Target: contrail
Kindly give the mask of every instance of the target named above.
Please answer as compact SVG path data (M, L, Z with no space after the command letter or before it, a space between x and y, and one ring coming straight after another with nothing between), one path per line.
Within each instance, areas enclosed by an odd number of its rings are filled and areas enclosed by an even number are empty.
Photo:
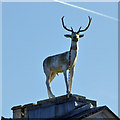
M94 14L99 15L103 17L105 17L113 20L118 21L120 22L120 20L118 20L118 19L104 14L90 10L85 8L81 7L71 4L61 1L57 0L53 0L55 1L66 5L80 9Z

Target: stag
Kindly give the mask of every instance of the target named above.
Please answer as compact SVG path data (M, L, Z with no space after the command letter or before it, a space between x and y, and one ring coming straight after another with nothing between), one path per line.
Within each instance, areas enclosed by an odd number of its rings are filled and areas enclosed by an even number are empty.
M79 38L83 37L84 35L85 34L80 34L80 33L85 31L89 28L92 18L91 19L89 15L88 18L89 18L89 22L86 28L81 30L81 26L77 32L74 32L73 28L69 29L64 25L64 15L62 18L62 24L64 29L72 33L70 34L63 35L66 36L64 37L71 38L72 42L71 40L71 46L69 51L63 53L48 57L44 60L43 65L44 72L46 76L46 84L48 92L48 94L49 98L53 98L55 97L52 92L51 87L51 85L50 87L52 81L58 73L63 73L64 75L66 86L67 91L67 95L70 95L71 93L72 84L73 80L74 68L76 63L78 51L78 44ZM69 80L67 80L67 70L69 70Z

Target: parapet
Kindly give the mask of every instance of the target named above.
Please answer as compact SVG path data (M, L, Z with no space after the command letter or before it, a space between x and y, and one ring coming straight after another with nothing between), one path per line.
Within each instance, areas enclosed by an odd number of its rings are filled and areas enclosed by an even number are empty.
M52 99L48 99L40 101L37 101L37 104L33 103L28 104L24 105L15 106L12 108L13 112L13 120L22 119L37 119L35 118L44 119L57 119L73 119L77 118L81 120L86 120L86 118L90 118L91 119L95 118L95 119L99 118L106 119L110 118L118 120L120 119L106 106L97 107L97 102L93 100L86 99L86 97L73 94L72 96L71 94L69 98L67 98L67 95L62 96L53 98Z
M20 118L58 118L67 114L77 108L81 106L81 107L85 105L89 105L93 107L96 107L97 106L97 102L93 100L86 99L86 97L73 94L72 96L71 94L69 98L67 98L67 95L62 96L53 98L52 99L48 99L40 101L37 101L37 104L33 103L28 104L21 106L23 105L15 106L12 108L13 112L13 119Z

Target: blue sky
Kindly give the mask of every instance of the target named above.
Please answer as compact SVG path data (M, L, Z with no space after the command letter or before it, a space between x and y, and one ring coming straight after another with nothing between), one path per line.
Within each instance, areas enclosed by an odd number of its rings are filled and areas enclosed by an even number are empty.
M28 3L30 2L22 3L16 3L3 3L2 10L2 55L3 53L2 62L3 60L2 67L3 76L2 83L2 115L6 117L12 117L11 107L31 103L35 103L40 100L47 99L47 91L45 83L45 76L42 65L43 61L46 57L67 51L70 47L71 40L64 37L64 34L69 33L63 29L61 22L61 17L65 15L65 24L69 27L73 27L77 31L81 25L83 29L88 23L88 16L92 16L92 22L90 28L85 33L84 31L85 36L79 40L79 51L75 71L72 90L72 93L88 97L86 98L98 101L98 106L107 105L113 112L118 113L118 27L118 23L110 19L87 12L82 10L58 3L54 2L50 2ZM117 18L118 16L118 8L117 3L105 3L93 2L91 3L87 2L83 3L79 2L73 2L72 4L89 9L111 16ZM53 81L51 85L53 93L57 96L64 95L66 91L65 82L63 74L59 74Z

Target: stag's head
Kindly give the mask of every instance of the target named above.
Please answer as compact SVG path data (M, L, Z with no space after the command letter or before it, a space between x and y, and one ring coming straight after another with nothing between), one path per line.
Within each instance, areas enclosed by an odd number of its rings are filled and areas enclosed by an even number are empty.
M91 16L88 16L89 20L89 22L86 28L82 30L81 31L81 26L77 32L74 32L73 28L71 26L71 29L68 29L64 24L64 20L63 22L64 17L63 15L62 20L62 24L64 28L65 30L66 28L66 30L71 32L71 34L68 34L64 35L65 37L70 38L73 40L71 41L76 41L76 43L79 39L80 38L84 36L84 34L80 34L80 33L85 31L89 28L92 18L89 17Z

